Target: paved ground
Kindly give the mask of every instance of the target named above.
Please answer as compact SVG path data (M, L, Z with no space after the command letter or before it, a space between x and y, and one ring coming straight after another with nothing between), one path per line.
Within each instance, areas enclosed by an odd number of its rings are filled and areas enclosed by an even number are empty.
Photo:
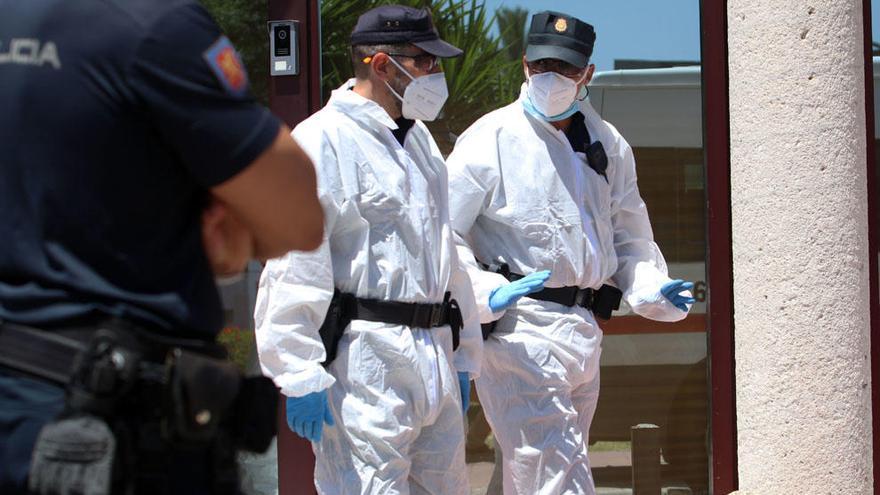
M471 495L481 495L485 494L494 468L494 463L488 462L477 462L468 464L468 468L471 490Z
M471 495L482 495L486 494L486 490L490 481L494 467L494 463L488 462L477 462L468 464L468 468L471 488ZM631 489L607 488L597 488L597 495L632 495Z
M485 495L495 464L491 462L475 462L468 464L471 491L471 495ZM595 466L628 465L630 458L629 452L598 452L591 454L591 461ZM597 495L632 495L632 489L626 488L597 487ZM662 495L691 495L691 490L684 488L668 487L662 489Z
M277 495L277 470L274 446L267 455L242 454L240 458L243 469L243 487L246 494L251 495ZM467 465L471 488L471 495L485 495L493 472L494 462L474 462ZM590 454L594 466L627 465L629 461L629 452L598 452ZM632 495L631 489L625 488L615 488L599 487L596 495ZM690 489L663 488L663 495L690 495Z

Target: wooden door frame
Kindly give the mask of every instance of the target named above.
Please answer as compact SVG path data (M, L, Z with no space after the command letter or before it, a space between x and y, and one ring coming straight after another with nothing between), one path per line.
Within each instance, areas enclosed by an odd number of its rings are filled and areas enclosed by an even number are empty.
M878 292L878 228L877 195L878 189L876 169L875 129L873 75L871 0L863 0L864 75L865 83L866 165L868 222L870 317L870 353L872 377L872 418L874 481L874 494L880 495L880 484L878 474L878 465L880 465L880 296Z
M728 79L727 0L708 0L701 2L701 57L707 197L707 257L709 340L709 359L711 462L709 470L714 494L728 494L738 488L735 388L732 250L730 184L730 137Z
M291 128L321 108L321 60L319 0L268 0L268 20L299 20L298 41L300 48L300 74L293 76L269 76L269 97L271 110ZM314 485L314 458L310 443L291 432L286 423L283 395L280 402L278 421L278 473L279 495L312 495L316 493Z

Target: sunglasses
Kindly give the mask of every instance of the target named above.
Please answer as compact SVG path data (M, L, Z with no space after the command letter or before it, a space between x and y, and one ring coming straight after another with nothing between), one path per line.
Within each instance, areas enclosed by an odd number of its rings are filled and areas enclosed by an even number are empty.
M388 56L408 58L413 59L415 67L422 71L429 72L440 66L440 60L437 56L427 53L422 53L417 55L413 55L398 53L386 53Z
M554 72L569 78L580 78L584 73L587 68L579 68L566 62L560 60L547 58L549 59L541 59L531 62L527 62L527 66L532 74L538 74L548 72Z

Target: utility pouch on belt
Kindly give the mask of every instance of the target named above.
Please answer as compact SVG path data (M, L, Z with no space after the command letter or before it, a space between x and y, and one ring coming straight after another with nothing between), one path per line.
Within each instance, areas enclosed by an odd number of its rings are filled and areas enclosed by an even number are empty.
M175 348L168 356L168 406L170 410L165 415L162 430L167 440L171 442L196 443L209 441L214 438L222 420L228 417L241 386L241 374L233 363Z
M276 423L278 391L271 379L264 376L243 377L237 367L230 361L175 348L169 354L167 362L168 376L168 410L164 415L162 430L167 440L173 443L196 444L209 442L217 436L220 427L228 431L238 449L261 453L267 449L276 433Z
M48 424L40 431L33 451L29 477L29 489L31 493L43 495L109 495L111 491L116 444L114 434L103 419L90 415L79 415L56 420Z
M603 320L610 320L613 311L619 309L622 296L622 291L616 287L605 284L595 291L592 304L591 309L596 317Z

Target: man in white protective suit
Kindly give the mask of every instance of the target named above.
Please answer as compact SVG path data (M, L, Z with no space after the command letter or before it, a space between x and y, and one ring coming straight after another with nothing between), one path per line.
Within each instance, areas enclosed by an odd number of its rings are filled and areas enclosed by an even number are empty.
M387 4L362 14L351 36L355 77L333 92L327 106L294 128L293 134L315 163L325 220L325 239L316 253L293 252L268 262L261 277L255 313L258 352L262 367L287 397L287 420L292 430L311 441L316 457L315 484L321 494L468 494L463 409L467 408L470 378L478 375L483 347L470 278L459 263L448 215L448 181L443 157L422 120L435 120L448 94L439 58L459 56L462 51L440 39L427 10Z
M683 320L691 306L690 283L669 278L664 258L654 241L646 207L638 191L633 154L627 142L584 101L595 66L589 63L595 39L594 27L575 18L554 12L541 12L532 17L523 64L527 80L518 100L477 120L459 139L449 159L450 213L459 244L459 258L468 265L482 322L487 335L481 375L475 382L482 407L502 453L504 494L593 494L595 490L587 454L589 430L599 395L599 368L602 334L595 317L608 318L622 297L638 315L661 321Z

